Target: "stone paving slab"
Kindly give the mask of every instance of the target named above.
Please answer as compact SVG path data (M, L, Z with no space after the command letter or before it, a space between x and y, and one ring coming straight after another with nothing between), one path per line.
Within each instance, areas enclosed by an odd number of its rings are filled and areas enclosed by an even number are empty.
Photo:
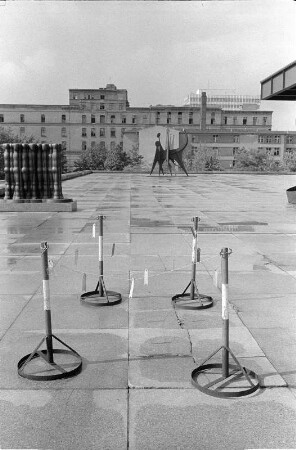
M129 330L129 353L131 358L142 356L160 356L158 355L174 356L178 355L187 356L191 356L191 348L187 330L177 329L167 329L163 330L162 328L134 328Z
M8 332L1 342L0 353L2 368L0 375L0 389L46 389L50 388L55 389L75 388L76 389L103 389L110 388L122 389L127 387L128 355L128 342L127 338L128 334L127 330L117 330L113 329L97 330L82 329L78 330L67 330L53 329L53 334L55 335L79 354L83 360L82 372L76 376L68 379L45 381L37 381L24 378L18 375L17 369L17 365L20 359L34 351L46 333L42 330L21 332L13 331ZM54 348L65 348L53 338ZM45 344L42 344L41 349L46 349Z
M25 306L29 301L31 297L30 295L0 295L0 312L1 310L0 319L0 339L1 339L16 319L16 318L22 311Z
M194 450L198 448L210 450L223 449L227 450L231 449L242 450L250 448L296 448L296 430L294 425L296 417L295 402L291 400L289 394L281 389L266 390L263 395L257 395L242 399L217 399L204 394L197 390L193 391L188 389L153 389L151 390L130 390L130 421L129 448L134 450L167 449L187 449Z
M1 415L0 448L59 449L63 450L67 448L79 450L83 448L92 449L104 448L121 450L126 447L127 433L127 394L125 390L113 390L75 391L71 390L57 391L34 391L11 390L0 392Z
M192 354L199 363L203 360L222 345L223 345L222 338L222 328L209 328L205 329L188 329L192 345ZM230 344L230 348L236 357L247 357L264 356L263 352L260 348L255 340L247 329L242 325L230 329L229 334Z

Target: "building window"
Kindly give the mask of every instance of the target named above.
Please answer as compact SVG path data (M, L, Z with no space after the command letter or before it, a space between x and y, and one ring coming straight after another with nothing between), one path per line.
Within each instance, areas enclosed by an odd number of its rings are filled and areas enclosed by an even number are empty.
M100 141L99 145L100 149L100 150L104 150L105 148L105 142L104 141Z
M233 142L239 143L240 142L240 138L239 135L234 135L233 138Z
M41 123L45 123L45 115L43 114L41 114Z
M192 125L193 123L193 111L189 111L189 124Z
M100 123L105 123L105 116L104 115L100 115Z
M91 128L91 137L95 137L96 135L96 129L95 128Z
M274 153L273 151L274 156L279 156L280 154L280 148L274 148Z
M156 112L156 124L159 124L160 122L160 112Z
M46 128L45 127L41 127L41 135L42 137L46 137Z
M100 128L100 137L105 137L105 128Z
M78 99L78 96L75 92L73 95L73 99L76 99L74 100Z
M263 117L263 125L266 125L267 123L267 117Z
M101 100L104 100L105 99L105 95L101 94L100 97Z
M3 123L4 121L4 115L2 114L0 114L0 122Z
M228 120L227 116L224 116L224 123L226 126L227 122L227 118Z
M121 123L125 124L126 122L126 116L122 116L121 121Z
M25 127L20 127L20 134L23 135L25 134Z
M67 131L66 127L63 127L61 130L61 135L62 137L66 137L67 135Z
M237 118L235 115L233 118L233 125L236 125L237 123Z
M288 135L287 138L287 142L288 144L292 144L293 142L293 137L290 135Z
M87 136L87 129L86 128L82 128L82 136L85 137Z
M82 115L82 123L86 123L86 115Z
M280 135L275 135L274 138L274 142L276 143L280 143Z
M82 151L85 151L87 147L86 141L82 141Z
M272 143L272 136L268 135L266 137L266 143Z
M20 114L20 122L23 123L25 122L25 115L24 114Z
M91 123L95 123L96 122L95 117L96 116L92 114L91 117Z
M218 138L218 135L213 135L213 142L217 142Z
M111 124L115 123L115 115L111 115Z
M238 147L233 147L233 157L239 149Z
M271 147L266 147L266 149L265 149L267 154L270 154L271 152Z
M243 117L243 125L247 125L247 117Z
M104 110L105 109L105 105L104 104L100 104L100 110Z
M132 124L136 124L136 116L132 116Z
M260 135L258 137L258 143L263 143L264 141L264 136Z
M257 125L257 118L255 115L253 118L253 125Z
M182 124L182 112L178 112L178 124Z
M116 137L116 129L115 128L111 128L110 132L110 136L112 137Z
M167 112L167 124L170 124L171 122L171 112Z
M61 117L61 122L64 123L66 122L66 115L63 114Z

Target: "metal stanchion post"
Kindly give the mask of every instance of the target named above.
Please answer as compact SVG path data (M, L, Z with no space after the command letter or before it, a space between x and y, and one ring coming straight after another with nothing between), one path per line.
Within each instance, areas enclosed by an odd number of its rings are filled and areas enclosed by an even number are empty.
M172 297L172 299L177 307L188 309L203 309L211 307L213 304L213 300L211 296L204 295L199 293L196 282L196 265L199 260L200 262L200 249L197 248L198 240L198 223L200 219L194 216L192 220L194 224L193 228L191 228L193 236L192 249L192 266L191 279L189 283L185 289L181 294L177 294ZM188 293L186 292L190 286L190 292Z
M80 297L82 305L89 306L111 306L120 303L122 300L121 294L117 292L107 290L105 286L104 280L104 276L103 271L104 271L103 264L103 224L104 216L100 215L96 218L99 222L99 258L99 278L96 287L94 291L84 292ZM95 223L93 226L95 227Z
M99 217L99 296L102 297L103 295L103 217L101 214Z
M42 251L41 256L42 264L43 286L43 293L44 307L45 317L46 337L47 353L48 361L53 364L53 357L52 334L51 314L50 299L49 279L48 264L48 249L47 242L41 242L41 249Z
M222 345L202 362L199 367L193 370L192 375L192 383L202 392L215 397L238 397L248 395L256 391L260 386L256 373L242 366L231 350L229 344L229 322L228 299L228 257L233 251L225 247L220 251L221 261L222 289ZM222 349L222 363L215 363L205 364L217 354ZM239 385L240 380L247 381L249 386L245 387L245 384ZM230 354L235 364L229 364L229 358ZM206 375L206 377L198 377L202 374ZM255 379L255 385L253 382Z
M229 376L229 350L228 352L229 344L229 323L228 300L228 248L223 248L220 253L221 257L221 266L222 288L222 340L224 346L222 352L222 373L225 378Z

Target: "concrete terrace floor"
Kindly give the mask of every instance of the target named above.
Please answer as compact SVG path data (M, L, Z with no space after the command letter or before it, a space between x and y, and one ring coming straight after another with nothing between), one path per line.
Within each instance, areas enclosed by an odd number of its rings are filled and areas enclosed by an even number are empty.
M1 407L0 448L5 449L184 449L205 449L296 448L296 358L295 309L296 277L296 205L287 204L285 189L296 184L296 176L222 174L163 177L134 174L96 174L63 182L63 195L78 200L78 211L70 213L0 213L0 267L1 343L0 403ZM241 363L258 374L263 388L250 396L233 399L220 399L203 394L191 384L191 371L221 344L220 250L228 246L233 252L229 259L230 313L230 347ZM81 374L67 380L35 381L22 378L17 373L18 360L33 350L44 335L44 321L40 248L40 241L49 241L50 280L53 332L84 357ZM121 304L105 308L85 308L80 302L84 272L88 291L94 290L98 277L98 238L92 238L92 225L99 214L104 214L104 278L107 289L119 292L124 296ZM199 235L201 262L197 268L197 281L200 292L214 297L214 307L204 310L186 310L174 307L170 297L183 291L190 280L192 235L190 230L192 216L200 216ZM133 297L128 299L132 277L134 281ZM148 284L144 284L144 272L148 269Z

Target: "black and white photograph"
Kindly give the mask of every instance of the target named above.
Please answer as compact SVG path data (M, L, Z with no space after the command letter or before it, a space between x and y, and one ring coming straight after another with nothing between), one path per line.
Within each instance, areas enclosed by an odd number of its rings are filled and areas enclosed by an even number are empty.
M296 450L296 0L0 0L0 450Z

